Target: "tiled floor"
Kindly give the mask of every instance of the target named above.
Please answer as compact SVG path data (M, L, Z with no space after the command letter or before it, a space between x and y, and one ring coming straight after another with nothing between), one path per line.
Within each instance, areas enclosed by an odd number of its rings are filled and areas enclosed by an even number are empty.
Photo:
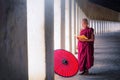
M56 74L55 75L55 80L120 80L120 32L115 32L113 33L107 33L103 35L96 35L95 46L95 55L94 53L95 59L94 65L90 70L90 74L86 76L85 75L81 76L77 74L75 76L67 78L62 77Z

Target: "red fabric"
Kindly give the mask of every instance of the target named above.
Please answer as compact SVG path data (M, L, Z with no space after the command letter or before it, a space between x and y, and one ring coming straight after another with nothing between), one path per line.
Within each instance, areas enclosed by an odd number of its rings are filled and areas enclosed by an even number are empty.
M73 54L69 52L61 49L59 50L55 50L54 53L54 69L55 73L56 73L61 76L66 77L70 77L75 75L78 71L78 60L74 57L76 56L72 55ZM69 63L65 64L63 63L63 60L65 60Z
M93 56L94 50L94 42L86 42L78 41L78 57L79 67L80 71L85 71L83 70L88 69L92 67L94 62L94 54ZM93 29L91 28L85 28L87 29L83 29L80 33L80 35L85 35L89 40L91 38L91 34L93 34Z

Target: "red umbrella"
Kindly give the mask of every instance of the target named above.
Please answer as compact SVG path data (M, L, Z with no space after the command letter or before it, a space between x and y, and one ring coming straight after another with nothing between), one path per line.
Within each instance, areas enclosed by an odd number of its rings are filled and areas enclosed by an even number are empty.
M78 71L78 62L74 55L71 55L73 54L69 52L62 49L58 50L55 50L54 53L54 69L55 73L56 73L61 76L66 77L70 77L75 75Z

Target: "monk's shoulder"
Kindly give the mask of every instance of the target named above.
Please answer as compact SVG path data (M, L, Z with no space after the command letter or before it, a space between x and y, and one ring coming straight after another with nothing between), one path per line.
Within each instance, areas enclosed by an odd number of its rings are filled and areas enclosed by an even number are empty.
M94 29L92 27L88 29L90 29L90 31L94 32Z

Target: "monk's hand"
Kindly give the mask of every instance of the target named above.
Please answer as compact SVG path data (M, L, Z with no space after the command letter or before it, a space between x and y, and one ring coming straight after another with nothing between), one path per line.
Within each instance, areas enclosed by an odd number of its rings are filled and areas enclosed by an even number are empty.
M83 41L87 41L87 39L83 39L79 38L79 40L85 42Z
M79 41L80 38L77 36L76 37Z

